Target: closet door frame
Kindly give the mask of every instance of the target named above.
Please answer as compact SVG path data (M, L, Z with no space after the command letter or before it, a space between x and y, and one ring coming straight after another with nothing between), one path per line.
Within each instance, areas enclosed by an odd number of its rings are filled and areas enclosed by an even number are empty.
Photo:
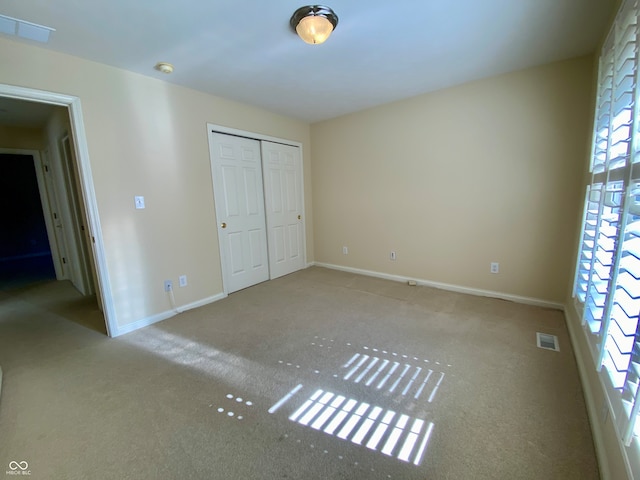
M304 267L308 266L307 258L306 219L306 212L304 182L304 155L302 143L290 140L261 134L210 123L207 123L207 139L211 132L238 136L256 140L283 144L299 148L300 156L301 184L302 219L303 223L302 233L304 249L303 253L304 263ZM224 279L224 274L222 274L223 280L223 293L228 294ZM217 214L216 216L216 232L219 232ZM221 268L224 268L224 259L221 258ZM215 191L212 199L215 201ZM213 183L213 169L211 173ZM220 249L220 240L218 236L219 247ZM270 271L270 279L273 278ZM263 197L263 201L267 201Z

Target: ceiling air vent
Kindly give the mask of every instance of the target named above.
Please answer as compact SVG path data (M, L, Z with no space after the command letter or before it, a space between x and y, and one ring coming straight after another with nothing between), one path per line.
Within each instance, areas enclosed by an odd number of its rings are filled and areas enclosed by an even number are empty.
M537 341L537 346L540 348L556 351L559 351L559 347L558 340L557 336L538 332L536 333Z
M55 29L50 27L45 26L3 15L0 15L0 33L10 35L17 36L26 39L48 44L50 33L55 31Z

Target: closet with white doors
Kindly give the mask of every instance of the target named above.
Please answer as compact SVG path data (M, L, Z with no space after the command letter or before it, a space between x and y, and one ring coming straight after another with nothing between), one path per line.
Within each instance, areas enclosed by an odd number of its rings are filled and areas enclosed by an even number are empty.
M250 133L231 131L209 125L209 143L215 205L224 288L225 293L231 293L267 280L276 278L304 268L305 264L304 205L301 146L285 140L255 137Z

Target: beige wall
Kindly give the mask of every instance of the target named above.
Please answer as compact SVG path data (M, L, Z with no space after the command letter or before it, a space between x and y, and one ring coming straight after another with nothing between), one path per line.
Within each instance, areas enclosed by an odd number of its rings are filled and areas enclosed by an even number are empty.
M15 149L41 150L46 142L45 142L42 129L38 128L17 127L0 125L0 148Z
M12 41L1 39L0 44L0 83L39 89L76 96L81 99L91 165L118 325L123 326L167 312L171 307L163 288L163 279L173 279L176 286L179 274L188 274L189 287L175 290L176 303L181 306L221 293L222 284L206 126L208 122L303 143L306 197L307 261L313 261L310 168L309 124L273 114L260 109L169 84L163 81ZM145 195L146 210L134 210L134 195ZM153 69L149 64L149 75L157 75Z
M319 262L563 303L573 261L571 255L580 199L581 178L574 173L582 166L586 154L592 74L592 57L585 57L475 82L312 125L315 258ZM493 261L500 262L500 274L491 275L488 268ZM389 251L397 251L397 261L389 261ZM342 255L342 246L349 247L349 255Z

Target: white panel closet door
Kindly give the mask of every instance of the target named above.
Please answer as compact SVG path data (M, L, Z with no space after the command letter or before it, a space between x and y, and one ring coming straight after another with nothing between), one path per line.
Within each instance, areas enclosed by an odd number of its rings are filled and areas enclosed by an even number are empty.
M265 198L270 270L272 279L291 273L304 268L304 232L302 180L302 170L300 148L262 140L262 150L264 177Z
M260 141L235 136L211 132L210 137L211 158L216 212L217 216L224 284L228 294L270 279L269 271L261 162Z

